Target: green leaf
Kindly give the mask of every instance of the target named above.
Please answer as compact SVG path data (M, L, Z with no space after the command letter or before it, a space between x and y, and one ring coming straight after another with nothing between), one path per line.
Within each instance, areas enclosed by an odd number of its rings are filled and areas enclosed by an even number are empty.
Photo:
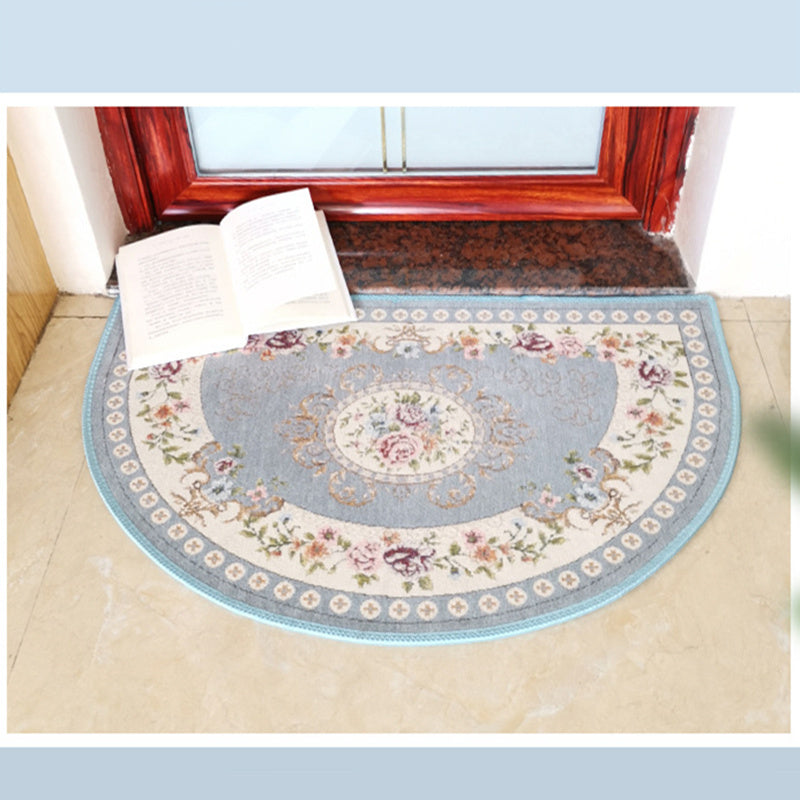
M638 399L636 405L641 406L649 404L653 401L651 400L653 399L644 397Z
M418 584L421 589L429 591L433 589L433 583L430 577L426 575L419 578Z
M461 548L459 544L455 542L452 542L449 549L449 554L453 556L459 555L461 552Z

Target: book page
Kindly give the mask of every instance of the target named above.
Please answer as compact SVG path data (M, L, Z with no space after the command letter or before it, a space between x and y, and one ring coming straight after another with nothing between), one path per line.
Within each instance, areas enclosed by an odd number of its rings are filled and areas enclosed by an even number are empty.
M218 226L195 225L158 235L120 248L117 264L124 332L130 367L135 367L202 354L243 344L244 333L240 322L232 283L226 271Z
M245 327L251 332L257 331L266 315L271 309L313 292L327 292L334 289L334 282L328 266L328 260L308 189L302 189L265 197L242 205L230 212L220 225L240 302Z
M352 301L323 212L316 212L317 220L327 253L330 273L335 285L332 291L309 294L301 299L289 302L271 311L264 330L258 332L268 332L315 326L331 325L355 320L356 316Z

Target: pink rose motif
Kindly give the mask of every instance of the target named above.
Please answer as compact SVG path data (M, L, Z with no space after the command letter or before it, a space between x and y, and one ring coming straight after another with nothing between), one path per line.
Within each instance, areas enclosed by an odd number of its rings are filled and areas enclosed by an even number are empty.
M484 350L483 345L477 345L473 346L464 348L464 357L469 360L483 360L484 356Z
M267 498L266 486L260 485L255 488L247 491L246 494L252 501L257 503Z
M243 352L249 354L259 352L267 347L267 343L269 339L268 335L262 334L250 334L248 338L247 342L243 348Z
M481 545L485 543L485 535L481 532L473 529L462 534L467 544L475 546Z
M641 419L645 415L645 411L642 407L630 406L626 412L626 416L632 419Z
M435 552L432 548L427 547L420 549L404 546L399 546L386 551L383 557L385 562L404 577L411 578L430 569L429 563Z
M585 482L591 482L595 480L598 474L595 468L585 463L580 463L573 469L574 473Z
M404 433L392 433L382 438L378 443L378 449L383 460L390 465L403 464L410 462L421 449L417 440L413 437Z
M353 352L352 346L340 343L333 346L331 350L331 357L345 359L352 357Z
M554 345L551 341L541 334L533 331L525 331L517 334L517 342L511 348L519 348L529 354L537 354L546 352L553 349Z
M289 330L274 334L266 340L265 345L270 348L280 350L289 350L295 348L305 349L305 345L303 341L301 332L297 330Z
M318 541L329 542L334 542L337 538L337 534L336 530L330 527L324 527L317 532L316 538Z
M348 558L352 566L361 573L372 573L376 571L379 561L382 548L379 543L372 541L363 541L353 547L348 552Z
M235 465L234 459L229 458L223 458L216 461L214 467L217 474L225 474L231 471Z
M407 426L414 427L422 425L428 422L428 415L418 404L410 403L403 403L397 407L395 414L397 420Z
M555 507L562 499L560 496L556 496L551 492L546 490L541 493L539 501L541 504L551 509Z
M582 342L574 335L564 335L559 338L556 344L557 352L561 355L570 358L576 358L583 354L585 348Z
M174 382L174 378L182 370L182 361L176 361L150 367L149 371L151 378L159 380L166 380L169 382Z
M638 366L638 373L646 388L664 387L672 384L673 378L672 371L662 365L648 361L641 361Z

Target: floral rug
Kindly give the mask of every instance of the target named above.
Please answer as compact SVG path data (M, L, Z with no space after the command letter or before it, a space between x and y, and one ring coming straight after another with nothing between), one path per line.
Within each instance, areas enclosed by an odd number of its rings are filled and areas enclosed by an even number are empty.
M268 623L336 638L390 644L423 644L487 639L534 630L598 608L633 588L669 560L708 517L728 482L737 453L740 422L738 392L713 301L705 296L551 298L363 295L354 298L359 319L351 325L251 337L245 349L128 372L118 303L110 316L89 377L84 404L84 437L88 461L99 492L125 531L161 566L194 589L225 606Z

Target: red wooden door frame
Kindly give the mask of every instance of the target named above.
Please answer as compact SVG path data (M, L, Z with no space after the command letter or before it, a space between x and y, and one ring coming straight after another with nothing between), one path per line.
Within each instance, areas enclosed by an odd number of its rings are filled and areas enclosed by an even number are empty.
M160 222L216 220L240 203L265 194L308 186L315 204L331 220L506 220L617 219L640 220L647 231L662 233L671 229L684 172L686 157L698 109L693 107L607 107L597 174L591 175L469 176L418 177L411 174L370 177L318 177L303 181L295 177L226 177L197 175L185 113L181 107L105 107L95 109L109 166L126 225L131 233L149 232Z

